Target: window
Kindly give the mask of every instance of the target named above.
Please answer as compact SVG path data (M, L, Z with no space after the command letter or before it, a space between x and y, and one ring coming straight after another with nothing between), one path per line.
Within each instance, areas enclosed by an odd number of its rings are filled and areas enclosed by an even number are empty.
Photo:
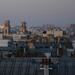
M5 30L5 34L7 34L7 30Z
M23 28L23 23L22 26Z

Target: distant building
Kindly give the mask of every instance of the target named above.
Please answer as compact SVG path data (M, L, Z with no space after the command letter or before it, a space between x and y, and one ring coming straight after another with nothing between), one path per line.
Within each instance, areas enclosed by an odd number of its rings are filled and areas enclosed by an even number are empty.
M8 42L10 42L10 40L8 40L0 39L0 47L8 47Z
M1 25L0 24L0 29L3 29L5 27Z
M70 24L70 28L74 29L75 28L75 24Z
M0 37L0 39L3 39L3 34L1 32Z
M48 25L43 25L44 28L53 28L55 26L52 24L46 24Z
M22 34L13 34L13 41L18 41L22 38L20 37L26 37L28 35Z
M21 31L22 32L26 32L26 22L21 22L20 32Z
M75 49L75 38L73 38L72 43L73 48Z
M6 20L4 26L4 35L9 35L10 33L10 21L8 20Z
M6 39L9 37L12 37L13 35L12 33L11 35L10 28L10 21L9 20L5 20L4 27L4 33L3 38Z
M48 35L49 34L53 34L54 36L54 37L66 35L66 32L62 30L58 29L59 30L53 29L51 29L45 33Z
M0 42L0 57L7 57L5 55L10 53L8 52L15 51L16 51L16 48L12 46L13 47L9 46L9 43L12 41L8 40L1 39Z

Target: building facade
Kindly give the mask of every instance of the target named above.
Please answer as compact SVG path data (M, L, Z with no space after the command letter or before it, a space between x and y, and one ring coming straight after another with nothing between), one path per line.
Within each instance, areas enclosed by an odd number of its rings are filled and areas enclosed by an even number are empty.
M62 30L57 29L59 30L53 29L50 30L46 32L48 33L45 34L49 35L47 34L53 34L54 36L54 37L66 35L66 32Z
M4 24L4 35L9 35L10 33L10 21L8 20L6 20Z

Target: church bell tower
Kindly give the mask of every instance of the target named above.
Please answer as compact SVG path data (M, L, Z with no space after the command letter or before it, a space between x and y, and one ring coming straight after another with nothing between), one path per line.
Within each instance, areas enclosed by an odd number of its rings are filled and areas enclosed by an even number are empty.
M5 20L4 27L4 35L9 35L10 33L10 21L9 20Z
M22 32L26 32L26 22L21 22L20 32L21 31Z

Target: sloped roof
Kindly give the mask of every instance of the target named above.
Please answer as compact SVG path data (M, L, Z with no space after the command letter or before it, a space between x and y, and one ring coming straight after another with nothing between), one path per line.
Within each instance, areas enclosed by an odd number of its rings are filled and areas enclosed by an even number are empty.
M7 51L16 50L15 47L0 47L0 51Z

